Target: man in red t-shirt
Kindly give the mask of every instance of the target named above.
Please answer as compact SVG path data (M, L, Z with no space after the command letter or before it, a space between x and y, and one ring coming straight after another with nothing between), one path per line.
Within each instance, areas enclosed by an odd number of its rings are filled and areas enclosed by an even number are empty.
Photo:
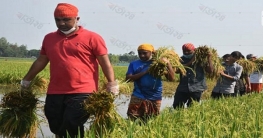
M77 24L79 20L77 7L73 5L65 3L59 3L54 12L55 19L58 30L54 32L47 34L44 38L42 45L41 51L39 56L21 82L21 87L28 87L32 79L50 63L50 82L48 87L44 110L46 116L48 121L51 132L52 132L60 137L66 137L67 133L72 137L76 137L80 133L80 137L84 137L84 124L90 116L83 110L81 105L86 98L95 91L98 90L99 66L100 65L104 74L108 80L107 91L111 92L116 95L119 91L118 85L114 78L114 72L108 57L106 45L102 37L96 33L85 29Z

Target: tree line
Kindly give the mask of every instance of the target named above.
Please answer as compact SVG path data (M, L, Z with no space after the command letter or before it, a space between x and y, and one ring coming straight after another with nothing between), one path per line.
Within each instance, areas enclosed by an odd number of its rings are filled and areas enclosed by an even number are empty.
M30 58L34 57L34 58L39 56L39 54L40 50L35 49L27 50L27 46L25 45L19 45L15 43L15 44L8 42L6 38L5 37L1 37L0 40L0 57L8 57L25 58ZM118 55L109 53L109 58L112 64L125 63L129 63L134 60L139 59L137 55L136 56L134 51L130 51L129 53L119 54Z
M5 37L1 37L0 40L0 57L10 57L25 58L34 57L38 57L39 55L40 50L33 49L31 50L27 50L27 46L25 45L20 45L20 46L17 44L9 43Z

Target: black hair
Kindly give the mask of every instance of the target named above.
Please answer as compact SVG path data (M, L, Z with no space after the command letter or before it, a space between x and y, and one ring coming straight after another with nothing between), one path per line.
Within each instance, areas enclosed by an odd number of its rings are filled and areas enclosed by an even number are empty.
M237 59L239 59L243 57L241 56L245 57L240 53L242 52L237 51L233 51L231 54L231 56Z
M224 59L227 58L231 56L230 54L225 54L225 56L224 54L222 58Z

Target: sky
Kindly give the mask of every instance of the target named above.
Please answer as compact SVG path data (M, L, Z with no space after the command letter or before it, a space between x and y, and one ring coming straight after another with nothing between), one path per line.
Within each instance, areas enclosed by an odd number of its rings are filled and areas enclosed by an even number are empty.
M80 20L78 24L89 30L96 32L103 37L110 53L117 54L123 54L132 51L136 52L137 47L143 43L151 43L157 49L161 46L172 46L179 55L183 55L181 48L184 43L193 43L196 47L200 46L207 45L217 50L219 56L239 50L244 56L251 53L258 56L263 56L263 0L197 0L63 0L1 0L0 9L0 37L5 37L8 42L20 45L26 45L28 50L41 48L42 41L45 35L49 33L57 30L54 19L54 10L58 3L70 3L78 7Z

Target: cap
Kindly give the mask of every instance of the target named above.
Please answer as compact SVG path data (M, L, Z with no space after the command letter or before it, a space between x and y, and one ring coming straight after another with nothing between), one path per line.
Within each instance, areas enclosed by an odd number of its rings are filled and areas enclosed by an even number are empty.
M182 46L182 50L190 50L191 51L195 49L195 46L191 43L186 43Z
M255 58L258 57L252 54L249 54L245 57L248 59Z

